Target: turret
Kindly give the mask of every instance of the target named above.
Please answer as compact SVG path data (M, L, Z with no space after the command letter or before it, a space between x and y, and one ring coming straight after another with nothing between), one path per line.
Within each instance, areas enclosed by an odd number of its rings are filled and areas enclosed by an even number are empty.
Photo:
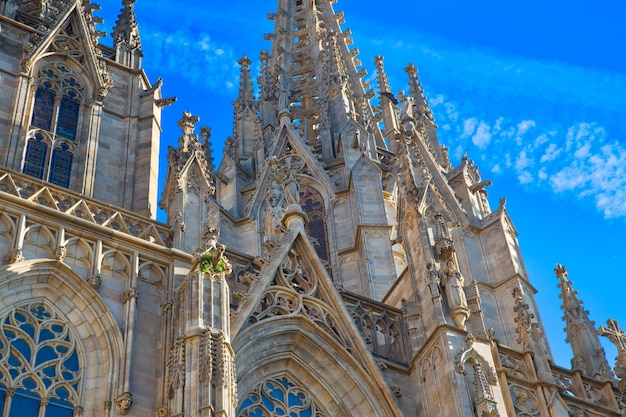
M193 255L193 266L178 289L173 307L174 315L172 345L169 350L166 389L166 397L168 401L162 408L166 415L183 415L191 417L210 416L234 417L237 398L234 363L234 353L230 343L230 324L229 289L225 277L231 273L232 266L224 255L225 247L217 243L219 234L217 230L209 227L203 236L203 243Z
M169 166L160 207L167 211L168 224L173 228L173 246L180 249L191 251L200 245L204 226L207 222L207 210L212 201L208 198L215 193L214 183L212 174L213 170L212 154L210 142L210 128L202 127L200 136L202 140L194 132L195 126L200 119L185 111L178 124L182 129L182 135L179 139L177 148L169 147L168 160Z

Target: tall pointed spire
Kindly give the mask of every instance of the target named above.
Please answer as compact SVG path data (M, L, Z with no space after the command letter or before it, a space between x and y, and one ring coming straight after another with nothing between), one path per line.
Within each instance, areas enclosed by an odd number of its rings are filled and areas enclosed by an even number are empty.
M358 124L365 131L370 126L376 145L383 146L382 134L375 124L369 123L375 117L368 100L372 97L365 90L367 85L360 80L366 75L366 71L356 69L360 62L357 58L358 49L348 49L348 33L341 30L342 14L335 14L329 1L302 1L280 0L277 13L268 15L275 23L274 33L265 37L273 42L267 64L263 63L261 80L263 124L287 121L300 133L305 143L312 147L313 152L320 161L329 161L339 157L340 149L339 138L348 121ZM268 102L272 103L274 111L270 111ZM274 113L278 116L275 120Z
M239 94L234 103L234 127L232 139L236 145L237 158L247 158L253 155L261 134L261 130L259 125L260 121L258 115L258 103L255 101L252 80L250 74L250 69L251 61L245 55L237 62L241 66L240 79ZM248 174L254 174L251 170Z
M141 68L141 59L143 56L141 43L138 26L134 10L134 5L137 0L123 0L122 3L123 8L121 10L113 30L112 36L114 40L115 58L116 62L131 68L136 69Z
M566 341L571 345L573 353L572 369L582 372L584 376L593 377L610 378L611 372L604 351L601 345L593 322L588 318L588 311L583 308L583 303L578 297L578 292L573 289L572 282L568 280L568 274L565 266L557 264L554 271L559 282L557 286L561 291L560 297L562 301L561 308L564 312L563 320L567 323L565 330L567 334Z
M388 139L389 146L392 151L396 151L397 147L395 139L395 135L400 132L397 116L397 106L398 102L393 93L390 86L386 72L384 68L384 57L378 54L375 58L375 64L377 68L378 81L379 85L379 98L380 112L384 125L384 134Z

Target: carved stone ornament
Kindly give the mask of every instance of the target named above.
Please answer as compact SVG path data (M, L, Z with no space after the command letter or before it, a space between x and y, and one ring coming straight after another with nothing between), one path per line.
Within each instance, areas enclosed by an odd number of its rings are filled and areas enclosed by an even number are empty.
M168 404L164 404L155 411L154 417L169 417L169 411Z
M5 262L8 264L12 264L24 261L24 257L21 249L13 249L9 254L5 256Z
M133 402L132 398L132 394L129 392L125 392L114 399L114 401L117 413L123 415L127 415Z
M101 288L102 284L102 280L100 276L98 275L92 275L88 280L89 283L92 288L97 291Z
M618 353L614 369L615 375L620 379L618 387L621 393L626 393L626 334L620 327L617 321L613 319L609 319L607 322L607 327L601 326L598 330L599 335L607 337L617 348Z

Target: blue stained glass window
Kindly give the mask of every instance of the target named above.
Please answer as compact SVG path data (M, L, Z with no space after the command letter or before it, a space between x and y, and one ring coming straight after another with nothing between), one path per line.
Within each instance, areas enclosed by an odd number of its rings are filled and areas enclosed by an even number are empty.
M37 135L36 137L28 141L24 166L23 171L26 174L42 179L44 174L45 165L48 148L48 145L43 141L43 137L41 135Z
M277 417L281 416L298 417L322 417L324 416L308 393L298 387L285 376L271 378L260 384L251 392L245 396L240 405L237 416L240 417Z
M39 87L35 94L35 100L31 125L50 131L49 130L51 129L55 102L55 92L44 87Z
M69 147L65 144L61 144L60 148L55 148L52 155L52 162L51 164L49 182L68 188L70 183L71 170L73 159L73 154L69 151Z
M7 363L0 362L0 414L10 417L73 417L78 401L78 390L81 380L82 372L77 351L67 324L43 303L36 301L13 309L0 321L1 338L10 346ZM15 394L9 400L6 396L7 387L15 387ZM47 399L47 405L41 398Z
M15 395L12 397L11 404L11 409L8 417L36 417L39 415L40 403L40 398L32 393L32 391L28 391L21 389L16 389Z
M2 385L0 385L0 412L2 409L3 411L5 407L6 395L6 387L5 387Z
M59 135L72 140L75 140L77 131L78 121L80 106L79 102L75 100L75 94L73 94L65 97L61 100L56 132Z

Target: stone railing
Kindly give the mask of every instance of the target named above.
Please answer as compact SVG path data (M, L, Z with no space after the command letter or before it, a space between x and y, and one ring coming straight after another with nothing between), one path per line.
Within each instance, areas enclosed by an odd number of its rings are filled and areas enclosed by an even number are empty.
M48 208L103 227L125 233L130 235L158 245L167 246L169 242L170 228L161 223L106 204L94 199L87 198L71 191L16 172L0 168L0 194L5 193Z
M406 325L401 310L393 307L344 290L340 290L343 300L357 327L371 352L376 356L401 364L407 365L408 342L406 338Z

